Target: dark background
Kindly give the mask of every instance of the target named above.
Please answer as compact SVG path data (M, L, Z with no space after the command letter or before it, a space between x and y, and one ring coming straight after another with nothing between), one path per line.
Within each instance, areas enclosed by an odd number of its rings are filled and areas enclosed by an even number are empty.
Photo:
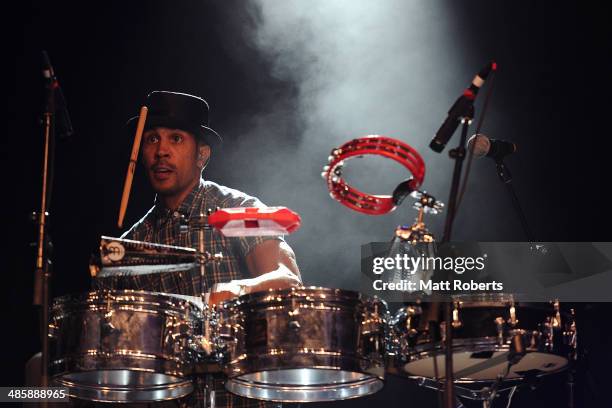
M373 114L342 134L329 135L304 107L303 75L278 75L278 50L270 51L254 45L252 37L264 20L257 6L249 2L90 2L67 4L25 1L4 16L3 37L8 61L15 63L12 94L3 103L9 127L1 139L4 217L3 246L4 353L3 385L17 385L23 382L23 363L38 348L36 314L30 303L35 252L28 245L35 240L35 230L28 220L29 213L39 207L42 134L38 125L44 96L40 67L40 49L47 49L66 96L76 134L71 138L58 140L50 229L55 246L53 295L84 292L89 284L87 264L102 235L117 235L116 218L132 137L124 129L125 120L136 114L147 93L155 89L177 90L204 96L212 106L211 123L226 139L224 150L216 154L205 177L261 197L266 203L290 206L303 216L303 229L288 240L295 250L305 283L352 289L358 272L358 248L364 242L387 239L401 212L379 218L355 214L330 200L318 174L331 148L361 134L392 131L384 126L367 124L386 120ZM424 88L405 92L418 103L422 97L425 118L408 131L416 138L407 141L423 154L432 181L426 188L444 201L447 197L451 166L449 158L428 151L426 145L455 97L487 59L494 58L500 63L488 124L491 136L516 141L521 150L508 160L527 215L539 241L609 241L607 128L603 127L610 106L604 83L610 72L609 27L602 12L579 2L523 1L494 4L483 0L466 3L440 2L448 21L433 19L431 30L451 28L464 41L448 45L453 52L452 62L420 81ZM455 240L524 241L520 227L490 162L474 163L473 189L469 190L457 220ZM589 406L605 394L606 371L610 365L609 304L581 304L580 343L585 355L579 371L578 406ZM373 396L338 405L383 403L399 406L407 401L432 405L435 401L433 393L391 378L383 391ZM558 407L564 400L563 379L556 377L533 392L523 390L515 396L516 406L537 406L543 399ZM138 169L125 225L135 222L151 205L153 195ZM431 229L441 235L442 217L431 220ZM352 106L338 102L339 117ZM294 50L297 60L307 54ZM420 59L438 51L429 49ZM414 215L406 206L402 214ZM288 29L285 36L299 35Z

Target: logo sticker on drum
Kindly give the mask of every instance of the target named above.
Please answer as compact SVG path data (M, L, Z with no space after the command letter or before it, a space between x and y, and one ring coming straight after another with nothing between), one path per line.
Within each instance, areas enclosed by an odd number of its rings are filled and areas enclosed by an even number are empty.
M104 247L105 257L112 262L116 262L122 260L125 255L125 250L124 246L120 243L115 241L111 241Z

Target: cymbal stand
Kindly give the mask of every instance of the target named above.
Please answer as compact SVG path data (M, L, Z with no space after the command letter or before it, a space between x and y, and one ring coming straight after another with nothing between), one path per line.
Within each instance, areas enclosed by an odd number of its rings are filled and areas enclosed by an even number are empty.
M431 214L437 214L442 211L444 204L438 201L432 196L423 191L415 190L409 195L417 200L412 207L419 211L413 225L406 224L398 225L395 230L390 245L389 252L389 256L396 251L401 252L410 252L415 251L422 255L432 256L435 252L435 239L433 235L427 228L424 222L424 216L426 213ZM414 281L421 279L427 280L430 277L425 270L408 274L398 269L394 274L393 281L399 282L406 279Z
M401 225L396 228L395 234L395 238L405 242L413 243L434 242L435 240L434 236L429 232L424 222L424 214L438 214L442 211L444 204L431 195L424 191L414 191L409 195L417 200L412 207L418 211L418 213L413 225L409 226L405 225Z
M507 407L510 407L510 403L513 395L521 384L513 383L515 384L503 386L503 382L498 380L490 386L479 389L474 389L456 385L454 387L456 394L456 403L460 403L459 398L462 398L474 401L481 401L484 408L490 408L494 398L503 392L509 391L508 398L508 403ZM437 391L444 391L444 386L438 379L422 378L418 381L418 385Z

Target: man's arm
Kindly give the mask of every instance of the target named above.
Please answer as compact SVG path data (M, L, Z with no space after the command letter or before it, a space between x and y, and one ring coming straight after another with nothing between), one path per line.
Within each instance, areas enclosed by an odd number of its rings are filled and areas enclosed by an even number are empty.
M301 285L301 276L296 261L294 252L286 242L277 240L267 240L252 249L246 257L246 262L250 273L253 278L245 280L248 286L247 293L269 289L279 289L292 287Z
M209 299L209 303L217 303L241 295L271 289L283 289L302 285L300 273L296 261L294 252L286 242L274 239L265 241L253 248L246 256L246 262L250 273L253 278L237 280L216 285Z

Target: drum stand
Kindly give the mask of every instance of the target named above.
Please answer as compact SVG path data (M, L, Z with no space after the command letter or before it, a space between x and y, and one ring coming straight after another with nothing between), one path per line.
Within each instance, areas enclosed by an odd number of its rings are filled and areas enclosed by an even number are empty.
M207 225L202 225L198 230L198 250L200 254L205 256L206 253L205 248L205 232L207 228ZM203 303L206 301L205 296L204 287L205 269L206 263L204 260L200 260L200 292ZM214 404L214 394L213 396L213 406Z
M566 383L567 387L568 403L568 408L574 408L574 395L575 389L574 391L575 383L575 369L574 367L570 367L567 374L567 378Z
M212 230L212 226L208 224L208 216L214 211L209 209L206 214L202 214L189 220L182 219L180 228L182 233L188 234L191 228L196 229L198 233L198 248L197 248L199 259L200 285L199 291L202 300L205 305L207 302L204 280L205 279L206 265L209 261L215 261L217 262L222 260L222 254L212 254L206 251L205 240L205 231Z
M208 303L207 294L205 291L205 279L206 265L210 260L217 261L221 260L222 256L221 254L212 255L206 251L205 240L205 231L213 228L207 223L207 217L211 214L212 210L208 210L206 215L204 214L200 214L195 221L191 221L191 223L185 223L183 226L187 233L190 226L196 228L198 232L198 250L199 254L200 290L201 297L204 307ZM203 375L204 406L207 408L216 408L216 394L214 384L214 378L212 374L208 373Z
M205 398L205 404L206 408L216 408L215 399L216 401L216 395L214 387L214 382L212 374L206 374L204 380L205 384L204 388Z
M207 307L209 294L205 290L205 283L206 265L210 262L220 262L223 258L222 253L212 254L206 251L205 240L205 231L213 229L207 222L209 216L213 210L207 210L207 214L201 214L194 220L188 222L184 222L181 226L184 232L188 233L190 228L197 228L198 236L198 246L200 282L200 286L199 290L201 299L204 307ZM205 381L206 407L214 408L215 402L214 384L212 375L206 373Z
M454 390L456 393L455 401L452 408L464 408L464 406L458 398L462 398L482 402L483 408L491 408L493 400L502 392L509 391L506 408L510 408L512 397L518 388L519 384L513 384L513 385L500 388L501 382L501 379L489 386L486 386L480 389L472 389L456 385L454 386ZM438 380L421 378L418 383L421 386L435 390L440 392L444 391L445 386Z
M490 386L484 387L479 390L473 390L458 386L455 386L458 396L474 400L482 401L482 408L491 408L494 400L501 392L509 391L509 394L507 408L510 407L512 397L518 387L517 385L501 388L500 387L503 377L500 375L497 381Z

